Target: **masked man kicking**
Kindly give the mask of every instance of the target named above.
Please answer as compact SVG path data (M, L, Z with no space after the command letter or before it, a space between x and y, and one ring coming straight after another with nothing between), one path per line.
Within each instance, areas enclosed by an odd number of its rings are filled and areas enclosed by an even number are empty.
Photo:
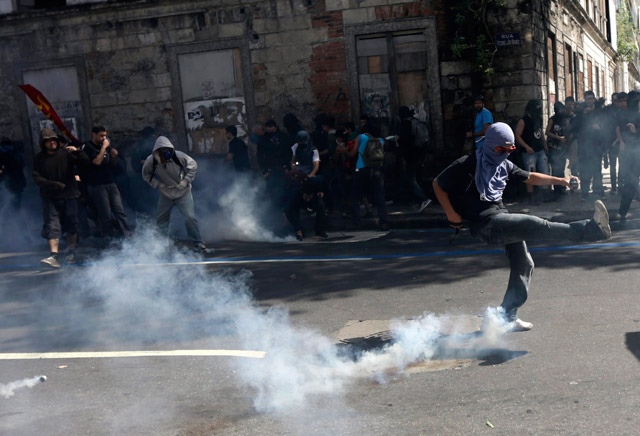
M433 184L436 195L447 216L450 226L459 230L463 225L463 220L470 222L471 233L491 244L503 245L510 264L510 276L506 293L499 309L511 325L512 330L530 330L534 324L520 320L517 316L517 311L526 301L534 267L533 261L525 241L561 240L582 241L592 241L611 238L608 213L604 204L599 200L595 202L595 211L592 219L578 221L567 224L552 222L532 215L508 213L502 201L502 197L507 181L523 182L530 185L548 186L553 185L571 187L570 177L562 178L522 170L506 158L515 150L513 130L505 123L495 123L488 128L483 145L473 153L457 160L436 177Z

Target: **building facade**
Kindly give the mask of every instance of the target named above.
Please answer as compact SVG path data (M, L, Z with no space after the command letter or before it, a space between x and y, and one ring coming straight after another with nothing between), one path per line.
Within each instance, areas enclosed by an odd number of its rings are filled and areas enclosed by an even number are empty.
M0 133L23 141L34 152L38 130L49 122L17 86L28 83L42 91L77 138L86 138L93 124L105 125L115 139L135 138L144 126L152 126L160 133L171 134L179 147L198 155L218 155L226 152L225 125L236 125L243 137L254 123L294 113L309 127L316 113L332 113L339 121L356 120L363 114L379 119L384 127L391 129L399 106L410 106L429 124L434 150L460 149L469 116L469 96L482 91L497 120L514 122L530 98L541 98L549 105L570 95L580 100L587 88L604 97L624 86L616 61L615 0L505 0L501 6L493 2L487 11L487 30L495 40L494 74L490 77L479 75L472 61L454 56L451 48L457 24L448 0L187 0L183 1L101 0L0 0L0 50L3 67L0 71Z

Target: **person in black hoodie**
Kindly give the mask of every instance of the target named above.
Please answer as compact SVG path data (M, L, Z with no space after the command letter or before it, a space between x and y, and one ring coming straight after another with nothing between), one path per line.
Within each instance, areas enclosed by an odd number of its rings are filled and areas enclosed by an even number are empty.
M257 159L267 185L267 193L276 207L281 209L285 206L286 192L286 172L289 168L292 156L291 145L292 145L288 136L280 131L275 121L269 120L265 125L266 133L260 137L257 149Z
M3 137L0 141L0 184L6 186L10 196L10 203L15 210L19 210L21 205L22 193L26 186L26 180L23 171L25 165L22 154L17 151L13 143L9 138Z
M75 176L74 166L87 164L89 159L85 153L73 146L61 148L59 139L55 132L46 128L41 131L40 138L41 152L35 156L33 167L33 180L39 188L42 199L44 224L41 235L48 240L50 252L49 256L41 260L41 264L56 268L60 268L60 263L58 259L59 245L59 239L64 231L67 236L68 253L65 260L68 264L76 262L75 253L78 238L77 233L78 220L77 215L77 199L80 195Z

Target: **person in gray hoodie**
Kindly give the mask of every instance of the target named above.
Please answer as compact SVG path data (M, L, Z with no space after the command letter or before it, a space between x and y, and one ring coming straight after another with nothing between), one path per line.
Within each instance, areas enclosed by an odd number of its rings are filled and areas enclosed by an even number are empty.
M151 155L146 158L142 168L142 175L144 180L160 193L157 208L157 224L164 232L168 232L168 228L171 212L175 205L185 218L185 223L187 234L193 244L194 251L210 253L214 250L207 248L201 236L198 222L196 218L191 184L195 177L197 169L197 162L186 154L177 150L167 137L159 136L156 141Z

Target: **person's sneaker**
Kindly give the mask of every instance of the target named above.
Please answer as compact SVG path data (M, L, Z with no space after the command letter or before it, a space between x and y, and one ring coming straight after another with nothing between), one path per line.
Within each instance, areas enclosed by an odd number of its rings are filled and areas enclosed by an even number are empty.
M208 248L204 243L200 243L195 245L194 244L193 250L194 252L202 254L211 254L215 252L215 249L211 248Z
M78 263L78 259L74 251L69 251L66 255L64 259L64 263L67 264L73 264Z
M426 200L421 203L417 213L419 214L423 212L430 204L432 202L431 199L427 199L429 200Z
M317 231L316 230L315 235L322 238L328 238L328 234L326 232L322 231Z
M524 321L518 318L514 322L513 320L513 325L510 330L510 331L514 332L523 331L528 331L532 329L533 327L533 323Z
M605 205L601 200L597 200L594 204L594 209L593 221L598 227L602 234L600 239L609 239L611 236L611 230L609 222L609 217L607 209Z
M53 255L50 255L50 256L41 260L40 263L45 266L48 266L54 268L59 268L62 266L61 265L57 259L57 257Z

